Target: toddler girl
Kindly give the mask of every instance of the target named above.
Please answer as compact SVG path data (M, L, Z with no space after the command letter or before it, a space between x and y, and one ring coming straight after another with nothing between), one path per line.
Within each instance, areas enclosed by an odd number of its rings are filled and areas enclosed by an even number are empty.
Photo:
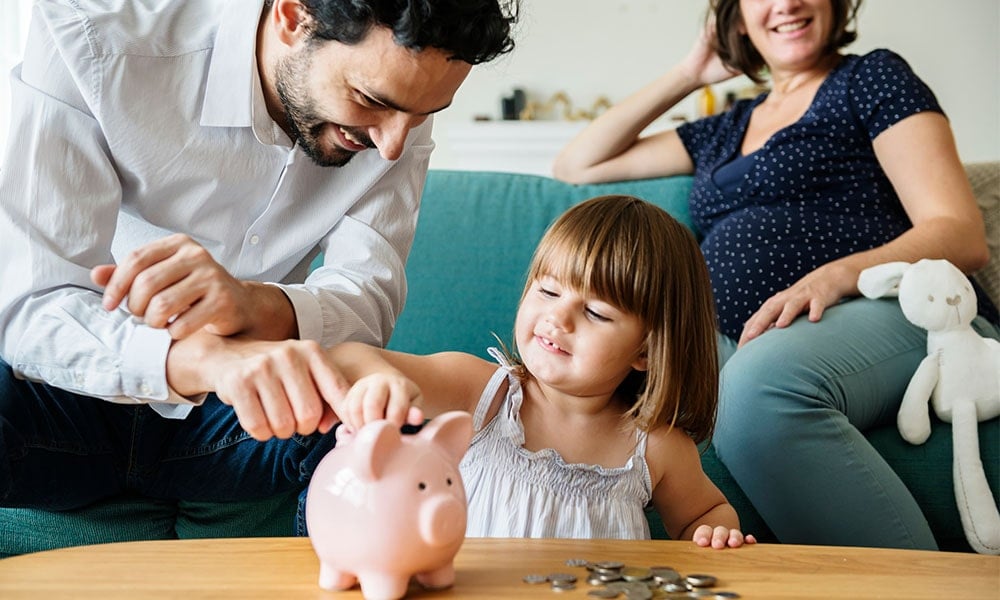
M512 355L489 349L500 365L457 351L418 357L351 342L331 348L331 356L354 386L333 407L349 432L376 418L414 424L448 410L471 411L476 432L460 469L469 499L468 536L510 537L650 538L644 508L652 501L672 539L691 539L701 546L736 547L756 540L741 533L736 512L702 470L697 445L711 436L717 403L717 365L714 312L707 270L693 235L663 210L647 202L628 196L603 196L570 207L548 230L535 251L517 314Z

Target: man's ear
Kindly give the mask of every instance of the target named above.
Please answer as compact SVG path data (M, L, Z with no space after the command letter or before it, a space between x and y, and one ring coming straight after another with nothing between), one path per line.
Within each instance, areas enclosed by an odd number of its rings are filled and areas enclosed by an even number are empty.
M275 0L268 18L273 19L277 36L281 42L288 46L293 46L307 39L311 32L311 17L305 7L297 0Z

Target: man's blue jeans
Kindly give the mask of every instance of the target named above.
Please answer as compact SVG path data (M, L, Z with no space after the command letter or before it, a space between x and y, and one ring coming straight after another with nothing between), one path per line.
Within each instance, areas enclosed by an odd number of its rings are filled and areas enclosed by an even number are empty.
M0 506L64 510L78 507L128 491L156 498L219 502L261 498L305 486L319 460L335 445L334 433L257 442L240 427L233 409L211 394L202 406L195 408L185 420L164 419L148 406L115 404L14 377L10 366L0 360Z
M936 542L918 504L900 479L861 433L871 428L894 423L908 381L926 354L926 331L907 322L895 298L878 300L857 299L829 308L816 324L801 317L787 328L770 330L735 352L721 369L720 402L713 443L718 455L780 541L790 543L936 549ZM980 334L1000 340L1000 329L979 316L973 324Z

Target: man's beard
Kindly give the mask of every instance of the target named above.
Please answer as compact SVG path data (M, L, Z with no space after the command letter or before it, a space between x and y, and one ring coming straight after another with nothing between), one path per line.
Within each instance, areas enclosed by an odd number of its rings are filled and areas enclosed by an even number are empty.
M286 122L295 141L315 164L326 167L340 167L346 165L357 152L335 146L327 152L323 149L320 137L326 127L338 127L317 115L316 102L308 95L306 83L309 67L312 61L312 47L307 47L296 54L286 58L279 63L276 72L275 86L284 110ZM361 131L344 127L352 137L369 148L375 148L374 143Z

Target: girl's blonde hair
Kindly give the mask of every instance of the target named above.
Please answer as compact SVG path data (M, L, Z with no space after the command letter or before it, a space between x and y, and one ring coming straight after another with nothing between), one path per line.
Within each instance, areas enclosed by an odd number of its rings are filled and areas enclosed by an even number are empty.
M718 385L718 362L715 333L716 319L708 272L699 247L691 231L655 205L631 196L613 195L593 198L573 206L551 225L537 247L529 269L522 301L534 280L547 274L587 295L591 295L641 319L647 330L645 349L648 371L633 371L618 388L620 397L636 399L625 416L647 431L662 425L680 426L698 443L710 437L714 426Z

